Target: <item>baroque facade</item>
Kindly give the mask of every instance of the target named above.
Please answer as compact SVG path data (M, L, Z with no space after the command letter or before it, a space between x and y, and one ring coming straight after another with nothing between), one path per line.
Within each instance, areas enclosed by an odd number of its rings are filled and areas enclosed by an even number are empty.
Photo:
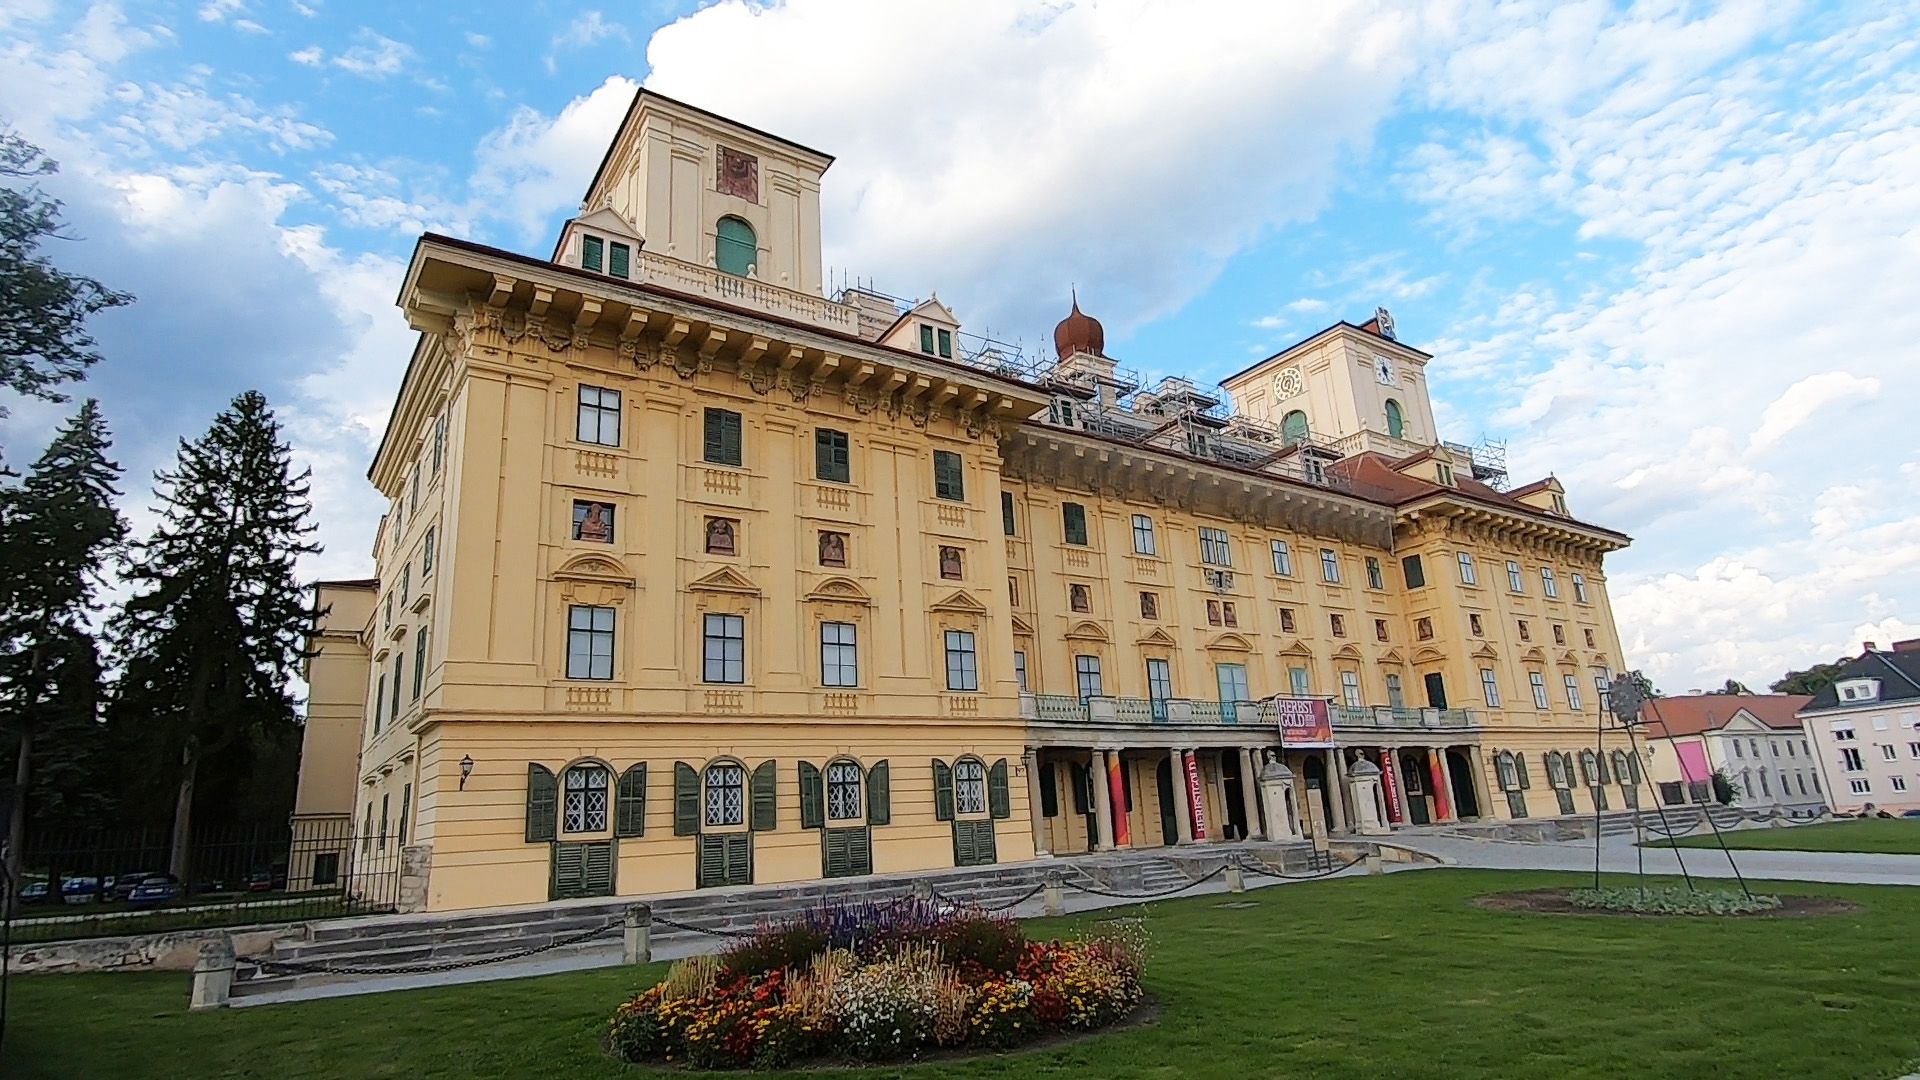
M330 667L356 663L357 676L315 682L314 709L360 716L358 744L333 751L309 741L303 775L350 751L356 852L405 846L404 903L436 910L1023 860L1037 855L1491 817L1544 816L1638 805L1647 787L1623 740L1595 746L1600 694L1620 654L1601 561L1628 538L1574 518L1555 479L1506 490L1497 457L1438 439L1421 352L1397 340L1388 316L1335 325L1208 390L1177 378L1148 387L1106 354L1102 327L1074 303L1043 363L967 334L946 305L821 287L819 196L826 155L643 90L549 260L429 234L417 244L398 302L420 335L369 478L392 502L375 542L374 603L339 605L324 623ZM1276 816L1255 781L1292 776L1300 801Z

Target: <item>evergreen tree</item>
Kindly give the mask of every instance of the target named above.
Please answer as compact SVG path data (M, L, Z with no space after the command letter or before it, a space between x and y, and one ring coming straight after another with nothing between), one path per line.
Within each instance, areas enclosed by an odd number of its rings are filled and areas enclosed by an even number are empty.
M1839 674L1852 659L1848 657L1842 657L1831 663L1817 663L1804 670L1789 671L1779 680L1770 686L1771 692L1784 694L1815 695L1833 683Z
M182 442L176 466L156 475L162 518L152 537L136 545L124 575L135 590L118 619L114 635L123 667L117 695L124 723L140 726L139 736L169 777L174 795L170 871L187 881L197 785L201 769L240 743L283 738L299 726L288 680L303 654L314 616L295 571L299 557L319 551L311 536L308 472L293 475L289 449L264 396L251 390L237 397L199 440Z
M125 526L113 504L120 467L106 457L111 440L96 401L88 400L58 434L19 487L0 498L0 724L14 735L13 781L8 818L8 871L17 877L30 791L51 792L55 803L84 791L84 785L35 777L38 758L65 765L82 758L81 748L97 744L101 673L98 650L89 624L103 564L123 543Z
M61 204L45 194L31 178L53 174L58 168L40 149L8 130L0 130L0 181L0 386L21 394L59 401L65 399L54 387L81 377L100 357L84 324L97 311L131 303L131 296L110 290L94 279L61 271L41 252L45 240L62 239Z

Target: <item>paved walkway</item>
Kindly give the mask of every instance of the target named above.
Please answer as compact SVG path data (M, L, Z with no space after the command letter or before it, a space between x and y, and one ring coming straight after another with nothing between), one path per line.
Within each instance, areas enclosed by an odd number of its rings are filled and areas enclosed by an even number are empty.
M1687 872L1700 877L1731 878L1738 872L1750 879L1893 885L1920 885L1920 856L1853 853L1732 849L1730 858L1718 848L1680 847L1678 855L1668 846L1637 848L1631 835L1606 836L1601 843L1601 869L1610 873L1634 873L1643 854L1646 872L1678 876L1683 862ZM1592 839L1559 842L1529 843L1403 831L1392 836L1392 843L1444 858L1451 866L1488 869L1592 871L1595 862ZM1396 864L1389 869L1398 870L1413 868Z

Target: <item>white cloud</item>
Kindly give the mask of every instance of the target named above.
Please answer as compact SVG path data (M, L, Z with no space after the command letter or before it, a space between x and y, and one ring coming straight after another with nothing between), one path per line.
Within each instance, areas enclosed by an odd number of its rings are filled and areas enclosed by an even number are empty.
M246 10L245 0L209 0L198 9L198 17L201 21L219 23L227 21L230 17Z
M264 35L270 32L267 27L251 19L241 19L235 21L231 24L235 30L254 35Z
M323 63L325 54L322 48L315 45L288 54L288 59L293 62L304 66L317 67Z
M585 97L574 99L553 119L525 106L515 111L504 126L483 139L477 154L480 166L472 181L474 197L489 206L493 215L515 226L522 240L532 244L542 238L549 219L556 211L577 206L594 171L638 87L628 78L612 76Z
M354 75L371 80L383 80L402 71L416 55L411 46L384 36L363 27L356 36L357 44L332 59L332 65Z
M463 36L467 44L472 48L483 49L491 46L491 38L487 35L471 31L466 31Z
M566 50L586 48L608 39L630 40L628 32L622 25L608 21L599 10L589 10L577 17L564 29L552 37L544 61L548 73L556 72L558 54Z
M1843 371L1831 371L1806 377L1791 385L1762 412L1759 424L1750 438L1749 448L1756 451L1769 449L1777 445L1788 435L1800 428L1823 408L1854 398L1875 396L1882 386L1878 378L1855 376Z

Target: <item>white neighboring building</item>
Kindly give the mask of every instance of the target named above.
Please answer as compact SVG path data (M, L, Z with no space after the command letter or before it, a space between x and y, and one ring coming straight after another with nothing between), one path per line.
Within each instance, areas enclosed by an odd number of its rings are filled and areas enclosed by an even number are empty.
M1845 665L1832 686L1821 690L1798 714L1809 732L1836 811L1855 812L1871 807L1896 813L1920 807L1920 638L1895 642L1891 651L1881 651L1868 641L1862 655Z
M1652 699L1643 714L1649 777L1663 805L1704 802L1710 798L1710 776L1719 769L1740 789L1734 805L1757 811L1777 807L1793 814L1809 814L1825 804L1824 785L1810 744L1796 712L1812 699L1802 695L1741 695L1699 694Z

